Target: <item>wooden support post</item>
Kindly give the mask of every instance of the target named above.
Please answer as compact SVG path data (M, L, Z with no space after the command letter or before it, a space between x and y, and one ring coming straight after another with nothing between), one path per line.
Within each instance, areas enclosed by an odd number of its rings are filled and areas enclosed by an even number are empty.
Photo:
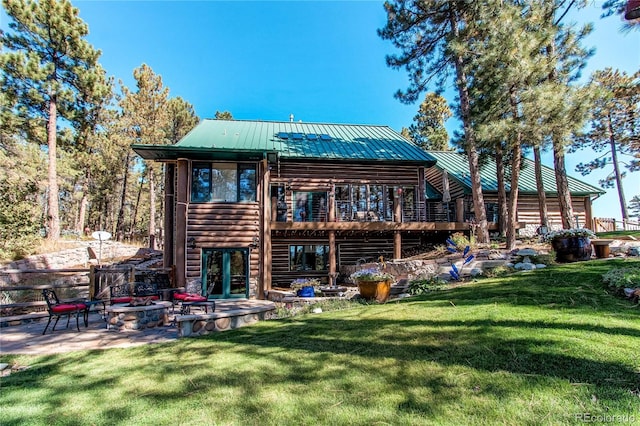
M425 188L425 167L418 167L418 183L417 206L418 210L416 213L416 220L420 222L426 220L426 211Z
M265 159L262 163L263 174L262 185L262 198L261 203L263 211L262 213L259 261L258 294L258 299L265 299L265 291L270 290L272 286L272 273L271 269L272 261L271 221L272 215L272 204L270 194L270 172L268 164Z
M167 163L165 166L165 188L164 211L164 225L163 258L163 267L171 267L174 263L174 233L175 225L174 221L175 203L175 164Z
M464 221L464 200L463 198L459 198L457 199L456 200L456 222L463 223Z
M190 190L189 185L189 161L185 159L179 159L177 165L177 180L176 203L176 226L175 245L176 287L186 287L186 264L187 260L186 255L187 235L188 199Z
M402 241L401 232L399 231L395 231L394 234L394 259L400 259L402 255L401 249L402 247Z
M595 229L592 212L592 207L591 198L588 196L584 198L585 220L585 228L588 228L592 230L596 230Z
M401 188L397 188L394 192L394 222L398 222L398 223L402 222L402 190Z
M337 276L337 272L336 268L337 262L337 249L336 242L335 231L332 230L328 232L329 242L329 276L330 280L329 285L333 285L333 278Z
M335 192L335 185L333 184L332 183L331 188L329 193L328 208L328 222L332 222L336 221L336 213Z
M90 280L89 285L89 300L93 300L96 294L95 287L96 282L95 271L95 265L90 265L89 280Z

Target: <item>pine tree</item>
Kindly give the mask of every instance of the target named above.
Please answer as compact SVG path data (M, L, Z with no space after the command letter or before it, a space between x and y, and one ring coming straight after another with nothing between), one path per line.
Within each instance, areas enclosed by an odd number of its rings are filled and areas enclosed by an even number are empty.
M470 84L467 63L474 55L468 48L468 42L473 39L473 23L484 5L473 2L454 2L442 0L407 1L397 0L385 3L388 20L386 26L377 32L384 39L390 40L401 53L387 56L387 65L396 69L406 69L410 78L410 84L406 91L398 91L395 96L404 103L412 103L432 84L442 87L445 83L450 72L455 74L455 80L459 101L457 107L457 112L463 124L464 138L464 150L469 162L475 219L478 229L478 242L486 244L489 240L488 227L480 177L478 148L473 123L469 91Z
M436 93L431 92L426 95L424 100L421 104L418 112L413 119L413 123L406 132L409 138L426 150L443 151L450 150L449 145L449 135L444 125L447 119L452 118L452 113L447 104L446 100L441 96Z
M137 144L168 144L166 131L169 127L168 97L169 89L163 86L161 76L154 73L148 65L144 64L134 70L134 77L136 81L137 91L132 92L123 86L123 98L121 104L123 112L123 118L133 142ZM149 185L149 217L148 221L149 243L150 248L155 249L157 200L157 194L156 190L160 181L160 175L157 171L158 165L150 161L144 161L145 174Z
M168 126L166 130L166 134L170 144L175 144L199 123L199 118L196 114L193 105L192 105L179 97L169 99L168 104L169 117Z
M630 214L631 217L636 217L636 219L640 220L640 196L636 195L630 200L628 207L631 213Z
M229 111L225 111L221 112L220 111L216 111L215 115L215 119L220 120L233 120L233 116L232 115Z
M543 27L544 21L538 9L530 5L524 6L518 2L505 2L489 5L481 11L479 22L475 24L476 37L469 46L476 54L476 58L469 63L470 73L473 77L470 92L472 96L472 110L479 140L484 141L483 145L488 151L496 150L497 160L509 159L509 189L506 233L508 250L515 247L517 227L517 209L519 178L525 144L531 129L535 129L536 118L525 114L531 110L530 105L535 105L541 100L536 85L545 75L547 71L540 54L540 48L549 38Z
M79 172L79 178L74 186L81 190L74 192L79 196L76 219L74 226L77 233L81 234L85 229L87 207L89 202L91 188L94 176L104 170L104 161L96 161L97 155L101 160L105 158L105 152L113 142L105 136L105 127L110 125L114 112L110 108L113 97L113 79L108 79L104 70L98 64L91 75L83 75L79 82L81 88L74 126L76 131L73 145L71 149L74 162Z
M596 72L592 75L591 84L597 92L597 97L591 109L590 128L588 132L575 140L571 151L590 147L593 151L604 154L586 163L577 164L576 170L584 176L595 170L604 168L611 165L613 172L599 183L604 188L617 187L623 221L629 218L622 182L625 172L620 168L624 162L619 156L631 157L625 168L632 172L640 169L640 151L637 146L640 141L640 71L630 76L623 72L609 68Z
M11 32L2 33L0 42L8 50L0 56L0 67L3 71L0 80L0 88L14 103L12 110L30 140L47 146L48 166L47 237L54 240L60 237L59 195L57 161L58 117L72 121L79 91L80 76L93 72L100 54L84 39L88 33L88 26L78 17L78 10L67 0L3 0L3 5L11 21L9 25ZM46 137L32 124L37 117L46 123Z
M579 133L581 128L587 117L587 107L588 103L585 99L589 92L569 85L580 76L580 70L586 65L586 59L593 53L581 47L581 41L592 31L592 25L587 25L575 31L574 26L561 24L570 7L584 7L585 1L573 1L567 6L564 0L554 0L540 3L547 8L546 14L547 28L554 33L555 37L545 48L546 55L550 65L550 70L545 85L546 89L545 104L546 111L541 124L547 131L546 137L551 140L553 149L554 166L561 217L563 228L571 228L574 224L573 210L566 169L565 158L565 148L572 134Z

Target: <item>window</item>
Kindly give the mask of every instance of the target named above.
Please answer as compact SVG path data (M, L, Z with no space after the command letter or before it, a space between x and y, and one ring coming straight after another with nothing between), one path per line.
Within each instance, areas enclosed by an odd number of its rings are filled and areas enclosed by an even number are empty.
M222 163L194 163L192 171L191 202L250 202L256 200L256 166L252 164Z
M328 261L329 245L292 245L289 247L290 251L290 271L328 271Z
M327 221L327 192L295 192L294 197L295 201L294 222L317 221Z

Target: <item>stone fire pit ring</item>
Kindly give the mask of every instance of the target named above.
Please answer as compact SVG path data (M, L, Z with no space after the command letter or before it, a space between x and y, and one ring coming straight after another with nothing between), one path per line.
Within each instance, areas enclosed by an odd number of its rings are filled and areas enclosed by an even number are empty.
M169 310L173 303L166 301L155 301L149 305L131 306L127 304L116 304L106 308L107 322L107 328L120 331L131 330L141 330L165 325L169 323Z

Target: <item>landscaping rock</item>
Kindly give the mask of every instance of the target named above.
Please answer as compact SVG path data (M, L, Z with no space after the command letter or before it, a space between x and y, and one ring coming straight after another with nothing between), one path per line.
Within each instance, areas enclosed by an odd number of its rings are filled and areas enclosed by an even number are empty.
M483 272L484 271L480 268L472 268L470 272L470 275L474 277L482 274Z
M496 250L492 250L488 255L488 259L491 260L505 260L507 256L506 255L505 253Z
M532 270L536 269L535 265L531 263L527 263L522 262L515 264L514 268L518 270Z
M537 256L538 254L539 253L535 250L531 248L526 248L518 251L516 254L518 256L526 257L527 256Z

